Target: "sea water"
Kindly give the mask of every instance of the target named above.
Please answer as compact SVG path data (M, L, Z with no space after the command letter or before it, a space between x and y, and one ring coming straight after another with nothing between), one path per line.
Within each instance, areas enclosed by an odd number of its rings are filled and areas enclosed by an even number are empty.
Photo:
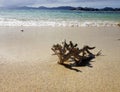
M50 26L54 27L59 26L57 27L61 26L63 27L70 26L74 27L87 26L115 26L120 23L120 13L119 11L115 12L117 11L83 11L65 10L48 10L30 9L0 9L0 26Z

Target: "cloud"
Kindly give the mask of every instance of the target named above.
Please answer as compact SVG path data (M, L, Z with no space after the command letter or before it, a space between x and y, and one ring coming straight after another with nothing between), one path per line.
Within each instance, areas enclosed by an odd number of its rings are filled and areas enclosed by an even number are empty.
M7 7L12 6L16 6L29 5L34 3L34 0L0 0L0 4L3 6L9 6Z
M107 6L107 2L115 2L112 4L116 5L115 4L119 5L117 4L120 3L120 0L0 0L0 6L8 7L17 6L39 6L44 5L45 6L49 5L50 6L55 6L59 5L57 6L64 5L68 5L69 7L69 5L73 6L78 5L76 6L86 5L87 6L88 5L89 7L89 3L91 5L93 4L91 3L96 4L102 3L103 5L106 4Z

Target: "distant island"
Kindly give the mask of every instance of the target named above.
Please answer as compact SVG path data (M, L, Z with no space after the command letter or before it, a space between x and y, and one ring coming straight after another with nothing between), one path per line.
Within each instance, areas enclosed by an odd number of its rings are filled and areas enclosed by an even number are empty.
M52 7L47 7L43 6L37 7L32 7L25 6L21 7L10 7L8 8L0 7L0 9L40 9L53 10L73 10L86 11L120 11L120 8L104 7L106 8L98 8L84 7L78 7L66 6Z
M70 10L75 10L88 11L120 11L120 8L114 8L110 7L100 8L102 9L95 8L83 7L76 7L78 8L73 8Z

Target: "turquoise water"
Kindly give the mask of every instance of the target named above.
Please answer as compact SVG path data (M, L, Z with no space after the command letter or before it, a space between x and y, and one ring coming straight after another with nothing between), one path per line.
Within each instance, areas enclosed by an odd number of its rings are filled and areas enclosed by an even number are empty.
M64 10L38 10L33 9L29 10L0 10L0 26L113 26L119 23L120 23L120 12L116 12L110 11L111 12L99 11L80 11Z

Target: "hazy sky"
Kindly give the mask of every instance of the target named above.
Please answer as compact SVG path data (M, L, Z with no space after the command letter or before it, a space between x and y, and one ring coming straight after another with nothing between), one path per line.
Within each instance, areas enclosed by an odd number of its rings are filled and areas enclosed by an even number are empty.
M36 6L34 7L42 6L46 6L50 7L55 6L76 6L91 7L97 7L99 8L108 6L109 7L120 7L120 0L0 0L0 6L6 7L21 6Z

